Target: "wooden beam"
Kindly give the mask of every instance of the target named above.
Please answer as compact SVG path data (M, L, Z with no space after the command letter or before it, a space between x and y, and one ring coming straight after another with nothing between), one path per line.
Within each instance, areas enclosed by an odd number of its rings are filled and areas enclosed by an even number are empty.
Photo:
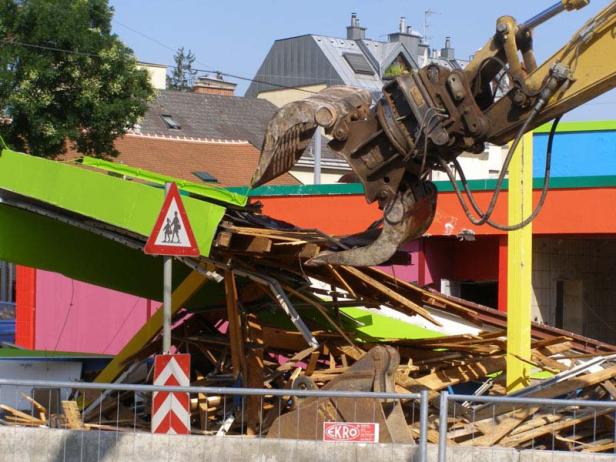
M247 359L248 365L247 369L246 386L249 388L262 388L264 383L264 364L263 360L264 352L263 329L257 317L253 312L246 316L247 328L247 342L251 344L247 351ZM246 409L247 431L247 435L256 435L259 427L260 421L262 397L256 396L248 396L246 402Z
M62 401L61 403L64 416L66 417L66 421L69 429L82 429L83 427L80 410L76 401Z
M21 420L30 422L36 425L45 425L46 421L35 417L13 408L7 405L0 404L0 409L5 410L3 411L10 413L14 417Z
M480 446L492 446L498 443L503 438L512 432L516 428L518 427L527 419L538 412L540 408L536 406L534 407L522 408L507 414L501 417L496 425L492 424L490 431L484 435L473 439L466 442L467 445Z
M241 317L238 305L237 290L234 273L228 269L225 273L226 302L228 322L228 333L230 344L233 376L236 380L240 375L246 380L246 367L244 349L244 339L242 333L242 326Z
M442 327L442 324L434 318L432 316L427 310L389 288L385 285L368 275L361 270L350 266L343 266L342 268L348 273L376 290L393 302L397 303L398 308L403 308L409 314L421 316L437 326Z
M474 361L466 365L444 369L417 379L413 379L397 374L396 381L404 387L411 389L415 387L423 388L434 391L438 391L457 384L484 378L488 375L503 370L506 364L504 355L494 357L486 358Z
M515 447L527 441L533 440L545 435L557 432L564 429L569 428L597 417L613 412L613 410L609 409L596 412L593 410L575 418L566 418L548 425L543 426L527 432L504 438L501 442L502 445L508 447Z
M616 377L616 366L612 366L612 367L593 373L571 378L539 391L528 395L529 397L546 398L551 398L575 391L575 390L592 386L597 385L605 381Z
M333 266L329 265L327 267L334 277L340 284L343 289L348 292L350 296L357 299L358 298L354 290L348 283Z

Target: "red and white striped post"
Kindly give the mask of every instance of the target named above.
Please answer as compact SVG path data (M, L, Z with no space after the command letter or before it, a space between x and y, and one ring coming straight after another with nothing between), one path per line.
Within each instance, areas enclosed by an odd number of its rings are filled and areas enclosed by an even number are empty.
M154 392L152 402L152 418L151 427L153 433L172 434L191 434L190 413L190 398L188 392ZM165 386L190 386L190 354L167 354L155 356L154 371L154 385Z

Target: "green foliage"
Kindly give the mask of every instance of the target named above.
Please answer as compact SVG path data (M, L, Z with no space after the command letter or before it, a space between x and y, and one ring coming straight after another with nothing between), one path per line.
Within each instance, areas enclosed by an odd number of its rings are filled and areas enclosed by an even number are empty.
M405 73L406 69L399 63L393 63L385 72L383 76L386 78L392 78L397 77Z
M146 71L138 69L134 54L111 31L112 8L108 4L108 0L0 0L0 109L5 112L0 133L12 147L40 156L53 157L63 153L69 143L82 153L102 157L117 154L113 145L115 139L122 135L144 115L153 92ZM49 48L73 52L55 51Z
M171 74L167 79L167 84L168 88L181 91L189 91L193 86L197 71L193 70L193 65L196 58L191 50L185 51L184 47L180 47L174 56L175 67L173 69Z

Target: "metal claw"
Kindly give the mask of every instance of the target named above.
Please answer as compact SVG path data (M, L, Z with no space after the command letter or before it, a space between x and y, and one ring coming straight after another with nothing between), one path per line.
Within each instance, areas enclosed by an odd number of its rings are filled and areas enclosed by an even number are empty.
M437 192L434 183L427 181L422 181L403 192L399 192L391 203L385 206L385 210L382 230L378 238L369 245L338 252L325 251L309 260L306 264L315 266L328 264L335 265L358 266L374 266L384 263L392 257L403 242L420 237L428 228L432 222L436 209Z
M327 133L331 133L336 137L348 130L348 121L366 116L371 100L369 91L343 86L334 86L325 89L319 93L306 99L290 103L279 110L268 124L258 165L251 181L252 187L260 186L290 170L300 158L310 143L317 128L321 125Z

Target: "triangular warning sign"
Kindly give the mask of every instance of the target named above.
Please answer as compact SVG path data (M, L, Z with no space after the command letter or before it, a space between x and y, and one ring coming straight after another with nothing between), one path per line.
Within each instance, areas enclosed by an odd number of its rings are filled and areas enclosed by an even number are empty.
M145 254L175 256L199 256L200 254L195 238L179 193L176 184L172 183L152 232L144 248Z

